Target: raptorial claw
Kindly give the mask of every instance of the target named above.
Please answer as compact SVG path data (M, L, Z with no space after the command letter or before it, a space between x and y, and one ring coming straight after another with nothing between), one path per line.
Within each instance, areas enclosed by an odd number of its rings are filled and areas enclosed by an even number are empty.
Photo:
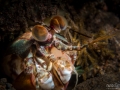
M52 76L52 74L46 70L36 63L37 73L38 73L36 77L38 80L38 82L37 82L42 89L49 90L53 89L55 87L54 82Z
M48 90L54 89L55 86L53 81L52 74L51 73L47 73L44 77L40 78L38 78L39 84L43 89Z
M36 57L36 61L45 69L47 68L47 65L46 65L44 60L38 57Z
M65 85L69 80L70 80L72 71L73 71L73 69L69 62L65 60L58 60L54 63L54 67L58 73L60 77L60 78Z

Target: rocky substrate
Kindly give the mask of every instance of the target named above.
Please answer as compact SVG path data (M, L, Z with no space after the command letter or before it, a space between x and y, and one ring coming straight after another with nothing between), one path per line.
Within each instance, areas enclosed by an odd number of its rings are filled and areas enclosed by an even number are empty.
M0 90L16 90L12 85L12 84L7 81L7 78L1 78L0 81Z
M120 76L119 78L120 74L120 73L112 73L114 74L110 74L100 75L102 76L92 78L85 81L79 84L76 88L76 90L120 90Z

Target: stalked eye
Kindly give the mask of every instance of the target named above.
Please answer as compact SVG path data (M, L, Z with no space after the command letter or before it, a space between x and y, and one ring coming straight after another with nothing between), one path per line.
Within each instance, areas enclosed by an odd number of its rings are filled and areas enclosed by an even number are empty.
M54 30L56 30L54 31L58 33L62 30L65 30L67 26L67 23L64 17L57 15L55 16L53 16L50 22L50 27Z
M44 26L40 25L35 25L32 29L32 35L35 40L42 42L47 40L49 35L49 32L48 31Z

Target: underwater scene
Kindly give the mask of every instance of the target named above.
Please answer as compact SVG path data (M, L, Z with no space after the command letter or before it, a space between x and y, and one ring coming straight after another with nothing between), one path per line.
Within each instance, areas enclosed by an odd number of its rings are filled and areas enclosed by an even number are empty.
M120 1L118 0L64 0L10 0L0 0L0 90L120 90L120 28Z

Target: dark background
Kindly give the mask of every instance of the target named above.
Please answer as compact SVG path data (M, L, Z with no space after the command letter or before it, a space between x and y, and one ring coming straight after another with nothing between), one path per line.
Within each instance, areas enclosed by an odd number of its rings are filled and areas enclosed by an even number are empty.
M119 19L120 17L120 0L0 0L0 59L2 63L3 58L6 53L6 50L8 47L17 37L25 32L26 32L27 28L36 24L36 22L42 23L45 19L57 14L58 14L59 10L63 12L61 13L67 18L68 22L68 24L73 28L71 29L75 29L78 31L83 29L82 26L79 25L79 23L82 23L84 26L85 32L96 33L102 28L100 27L106 27L109 29L113 28L117 28L119 31L120 25ZM114 75L99 77L96 79L94 80L96 80L93 84L93 86L91 86L88 85L92 85L89 83L93 81L92 80L87 83L88 84L84 83L79 86L83 88L84 89L79 89L82 90L105 90L104 87L102 89L94 88L96 87L99 81L103 82L102 80L107 77L109 79L112 77L115 77L116 72L118 76L119 70L113 70ZM2 68L1 69L0 77L7 77L3 74ZM86 88L86 89L82 87L85 85L84 84L90 86L88 88ZM73 25L72 21L74 22L79 29L76 29L75 25ZM116 75L116 80L120 81L118 80L120 80ZM90 87L95 87L91 89L89 88ZM119 41L119 37L117 40ZM112 60L111 63L113 63ZM80 81L81 82L84 80ZM68 14L68 18L67 16Z

